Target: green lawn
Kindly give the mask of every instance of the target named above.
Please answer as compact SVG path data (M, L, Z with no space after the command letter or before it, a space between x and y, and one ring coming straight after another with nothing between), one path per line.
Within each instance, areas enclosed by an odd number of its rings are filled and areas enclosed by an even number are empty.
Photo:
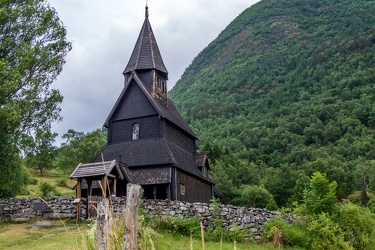
M37 228L32 228L33 223L37 221L35 220L26 223L14 224L4 223L0 225L0 249L14 250L18 249L22 250L29 249L47 250L54 249L59 250L82 249L81 241L86 230L84 225L78 228L75 224L64 223L61 221L52 221L54 225L52 227L39 229Z
M41 192L39 186L40 183L45 182L50 184L54 186L60 195L67 196L75 196L75 191L71 189L76 183L76 180L73 180L69 178L69 174L65 173L58 169L53 169L44 172L43 176L40 176L39 171L31 170L29 170L31 177L36 179L37 180L37 184L32 185L28 185L26 189L28 190L29 194L25 195L21 195L17 197L41 197ZM66 181L67 187L62 187L58 185L58 182L62 180Z
M87 249L83 244L84 237L88 228L86 224L84 223L77 226L74 222L54 220L52 227L40 229L31 227L37 221L35 220L29 222L13 224L9 223L0 223L0 249L19 250L30 250L34 249L41 250L60 250ZM202 243L200 239L194 239L191 241L189 236L176 235L169 233L165 233L161 234L158 234L153 241L153 244L156 250L189 250L191 249L198 250L202 249ZM277 249L269 245L249 244L236 244L232 242L227 242L222 244L219 242L205 242L205 250L231 250L235 249L240 250L250 249L259 250L264 250ZM147 249L151 249L149 240L146 241L148 245ZM139 238L139 242L142 246L143 241ZM296 248L287 248L290 249L298 249ZM141 250L146 248L140 248Z

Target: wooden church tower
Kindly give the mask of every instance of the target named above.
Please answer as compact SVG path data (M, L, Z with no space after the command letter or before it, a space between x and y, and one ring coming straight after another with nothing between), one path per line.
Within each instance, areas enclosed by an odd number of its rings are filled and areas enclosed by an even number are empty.
M214 187L215 183L209 173L210 166L208 160L207 152L197 152L196 142L197 137L183 118L167 95L167 88L168 72L164 64L148 18L148 8L146 5L144 22L129 61L123 73L125 79L124 88L105 122L104 126L108 128L107 144L93 159L92 164L104 161L109 162L116 161L124 176L123 180L118 180L115 185L116 196L126 195L126 186L128 182L142 185L144 191L144 197L150 199L167 199L194 202L209 202L214 195ZM77 178L77 174L71 174L71 178Z

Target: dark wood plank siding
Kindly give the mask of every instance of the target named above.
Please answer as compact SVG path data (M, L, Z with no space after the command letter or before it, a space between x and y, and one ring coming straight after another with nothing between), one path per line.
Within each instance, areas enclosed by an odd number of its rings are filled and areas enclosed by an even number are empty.
M200 202L209 203L212 198L212 185L211 185L182 172L181 172L177 170L176 177L177 192L178 200L190 202ZM181 195L180 184L186 185L185 186L185 195Z
M151 93L152 86L153 80L153 71L148 70L146 71L138 71L138 75L143 84L147 90Z
M121 101L122 101L115 112L112 118L114 121L119 120L127 119L135 117L152 115L157 113L149 101L135 82L133 80L130 84L125 95Z
M124 141L131 141L132 137L132 127L134 123L138 123L140 126L140 140L146 139L159 138L161 137L160 129L161 129L160 125L160 121L158 116L148 116L146 117L142 117L112 122L110 124L110 129L111 143L116 143Z
M165 136L167 140L173 142L173 143L178 145L183 148L189 152L195 152L196 148L195 147L195 139L190 136L185 132L178 128L174 125L165 120L162 121L164 128L165 132Z

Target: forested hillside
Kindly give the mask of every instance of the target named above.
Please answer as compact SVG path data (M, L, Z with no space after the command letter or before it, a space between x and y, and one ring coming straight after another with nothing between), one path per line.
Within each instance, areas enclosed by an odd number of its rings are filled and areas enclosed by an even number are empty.
M200 149L211 151L212 171L224 196L224 201L239 205L251 205L246 197L252 192L264 193L271 192L279 207L302 200L303 191L312 173L319 171L326 174L331 181L336 180L338 184L337 198L344 198L356 191L375 191L375 0L263 0L244 11L212 42L196 57L169 94L181 112L200 139Z

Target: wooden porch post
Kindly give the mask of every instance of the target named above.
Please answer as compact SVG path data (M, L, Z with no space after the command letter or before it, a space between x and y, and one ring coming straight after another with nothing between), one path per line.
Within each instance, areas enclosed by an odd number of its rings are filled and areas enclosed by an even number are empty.
M81 196L82 182L82 178L77 178L77 197L79 200L77 203L77 222L80 221L81 215L81 201L80 201L82 194Z
M155 184L153 187L153 199L155 200L157 197L157 188Z
M92 188L92 179L88 179L86 180L87 182L88 187L87 192L87 209L86 207L87 211L86 212L87 218L91 218L91 210L92 202L91 204Z
M103 191L102 196L104 198L106 198L107 197L106 193L107 195L107 177L108 176L104 175L102 181L102 193Z
M117 187L116 189L117 183L117 178L114 178L113 181L113 193L115 197L116 195Z

